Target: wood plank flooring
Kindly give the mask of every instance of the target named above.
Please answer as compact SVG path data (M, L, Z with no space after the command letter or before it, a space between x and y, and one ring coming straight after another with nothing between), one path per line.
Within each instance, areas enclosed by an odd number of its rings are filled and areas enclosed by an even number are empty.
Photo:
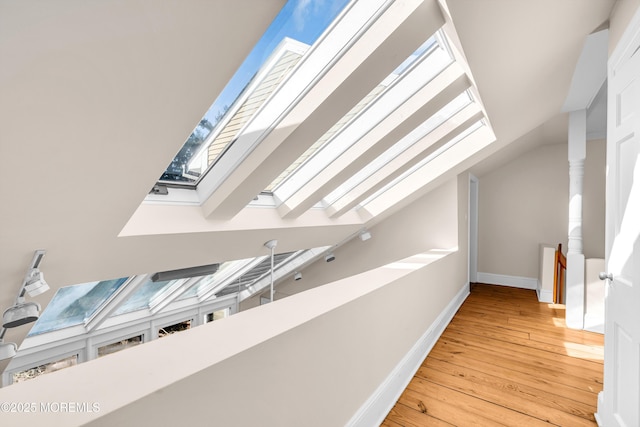
M603 335L567 329L564 320L564 306L537 302L535 291L474 283L471 293L424 362L382 425L387 427L410 426L588 426L596 426L593 414L596 410L597 393L602 390L603 368Z

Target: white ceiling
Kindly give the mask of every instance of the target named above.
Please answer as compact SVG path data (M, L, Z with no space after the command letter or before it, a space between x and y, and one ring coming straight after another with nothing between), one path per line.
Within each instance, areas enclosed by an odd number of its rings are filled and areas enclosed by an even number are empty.
M2 164L0 183L0 309L10 306L36 248L48 250L41 267L53 287L248 257L265 254L262 244L272 238L279 239L279 252L335 244L361 227L356 221L305 223L292 222L290 227L254 226L243 231L226 230L118 237L145 196L285 0L232 0L169 2L134 0L91 2L64 0L49 3L33 1L0 1L0 144ZM561 138L567 127L560 113L585 37L607 20L614 0L586 3L582 0L448 0L451 17L498 141L475 157L476 163L529 133L524 145ZM513 156L523 149L517 146L506 153Z

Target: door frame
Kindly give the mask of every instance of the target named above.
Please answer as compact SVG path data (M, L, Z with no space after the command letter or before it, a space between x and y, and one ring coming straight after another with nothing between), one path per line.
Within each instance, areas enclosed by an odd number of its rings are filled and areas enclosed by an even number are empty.
M477 281L478 259L478 231L479 183L478 178L472 174L469 174L468 208L468 280L469 284Z

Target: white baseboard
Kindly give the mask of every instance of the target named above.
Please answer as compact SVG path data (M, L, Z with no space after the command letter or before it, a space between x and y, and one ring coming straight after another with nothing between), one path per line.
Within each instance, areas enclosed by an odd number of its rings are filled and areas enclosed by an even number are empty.
M553 303L553 291L547 290L537 289L537 294L539 302L546 303Z
M353 416L346 425L350 427L368 427L381 424L401 395L457 311L469 294L469 286L467 283L456 295L421 337L382 383Z
M538 282L537 278L532 278L517 276L512 276L478 272L477 275L477 282L496 285L508 286L518 288L536 290Z

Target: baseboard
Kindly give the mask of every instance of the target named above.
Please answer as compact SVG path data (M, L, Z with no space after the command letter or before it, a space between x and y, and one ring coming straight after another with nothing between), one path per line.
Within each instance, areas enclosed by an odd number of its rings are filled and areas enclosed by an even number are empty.
M482 283L514 287L533 290L537 289L538 280L536 278L532 278L517 276L512 276L478 272L477 275L477 282Z
M546 303L553 303L553 291L538 289L536 290L539 302Z
M469 294L469 287L467 283L456 295L421 337L382 383L353 416L346 425L350 427L368 427L381 424L411 380L457 311Z

